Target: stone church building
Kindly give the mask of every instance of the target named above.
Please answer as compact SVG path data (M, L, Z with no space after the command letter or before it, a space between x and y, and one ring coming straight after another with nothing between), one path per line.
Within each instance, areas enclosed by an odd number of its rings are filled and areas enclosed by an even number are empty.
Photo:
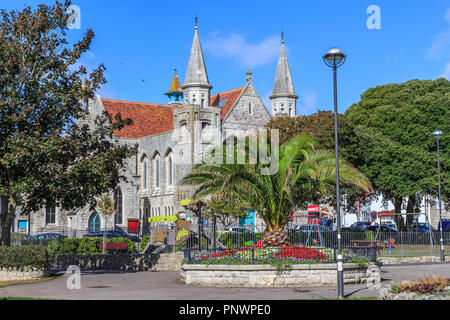
M105 227L110 228L114 227L129 231L139 223L139 232L145 232L148 228L148 217L175 215L183 213L188 214L179 202L184 199L189 199L193 192L192 188L180 185L180 180L207 151L211 147L234 139L258 133L270 119L271 115L252 83L251 71L247 72L246 82L238 88L223 92L211 94L212 87L210 83L199 37L197 25L195 28L194 37L184 81L182 86L176 71L168 91L164 93L169 101L166 105L150 103L107 99L97 96L87 104L92 119L101 114L104 110L113 115L120 112L123 118L132 118L133 124L115 133L118 143L125 143L138 146L138 155L128 160L123 173L127 178L127 182L121 182L114 192L118 213L106 223L98 213L82 208L66 213L58 208L45 208L28 216L17 215L13 231L29 232L33 234L44 232L73 230L79 232L93 232ZM270 101L273 116L295 116L297 96L294 89L284 47L283 39Z

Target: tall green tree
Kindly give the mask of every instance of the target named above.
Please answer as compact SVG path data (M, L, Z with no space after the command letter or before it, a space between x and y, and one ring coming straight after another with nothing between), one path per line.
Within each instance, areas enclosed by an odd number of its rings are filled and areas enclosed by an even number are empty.
M227 190L256 210L258 214L264 221L266 225L263 240L264 246L276 246L286 244L288 239L285 229L290 212L298 205L299 201L306 202L316 198L328 195L335 184L335 159L333 151L315 150L315 140L309 136L300 135L280 146L279 153L278 172L268 175L262 175L261 170L264 165L259 161L255 164L238 164L237 159L257 159L255 154L251 154L249 149L231 151L225 147L213 151L215 159L233 157L227 161L214 161L206 158L204 162L194 167L191 173L184 177L182 183L197 186L195 196L202 196L213 194ZM369 192L370 184L368 180L345 160L340 160L340 181L342 185L355 185ZM267 154L272 154L271 145L267 142ZM294 197L294 191L301 195Z
M105 222L104 225L105 232L103 234L103 254L106 254L107 234L106 236L107 223L110 217L112 217L116 212L117 214L117 210L115 207L115 202L108 193L104 193L97 202L97 209L101 216L103 217Z
M267 129L278 129L280 142L282 144L301 134L309 135L314 138L317 143L316 149L334 150L335 146L334 129L334 113L330 111L320 111L310 115L302 115L294 117L273 117L266 125ZM358 162L357 151L358 146L353 126L347 121L343 115L339 115L338 121L339 155L356 167L360 164ZM369 195L364 193L361 189L353 186L342 186L341 193L346 196L345 207L347 211L357 211L357 207L363 199L370 200ZM327 203L336 206L335 191L333 191L330 196L324 199L316 199L314 203Z
M375 189L387 199L393 200L396 212L400 212L405 206L409 210L417 210L421 195L428 195L436 197L438 189L437 168L437 153L436 142L432 136L433 131L440 129L444 135L440 143L441 168L442 180L442 194L444 199L448 204L450 193L450 91L450 82L445 79L441 78L436 80L413 80L400 84L388 84L369 89L361 97L359 102L349 107L345 113L346 120L353 126L358 145L355 155L358 159L358 169L370 179ZM411 227L412 217L408 217L407 226L403 226L403 219L398 220L399 226L404 230Z
M113 132L132 122L128 119L122 120L119 113L113 117L106 113L89 122L89 111L82 102L94 97L94 92L106 81L103 75L104 68L103 64L90 73L78 62L84 53L89 50L94 34L92 30L87 30L80 41L70 45L66 39L69 1L64 4L57 2L53 5L39 5L35 10L28 6L21 11L0 10L0 195L7 203L7 207L0 214L2 232L1 241L3 245L10 245L10 231L18 206L24 215L46 206L60 206L64 211L88 205L95 209L96 197L115 188L122 177L120 172L126 158L135 153L135 147L115 144Z
M216 216L218 220L223 226L227 227L234 223L236 219L245 218L247 212L249 208L240 198L232 194L225 192L220 192L212 195L209 200L206 201L206 206L208 217Z

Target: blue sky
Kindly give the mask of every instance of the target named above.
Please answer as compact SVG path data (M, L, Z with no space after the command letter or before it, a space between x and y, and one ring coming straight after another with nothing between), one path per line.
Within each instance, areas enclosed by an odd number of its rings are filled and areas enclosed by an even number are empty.
M280 31L284 30L288 58L296 92L299 96L296 114L310 114L318 110L333 110L332 71L322 61L323 54L331 47L338 46L347 54L347 61L338 71L338 97L339 111L343 112L353 103L358 102L361 94L370 87L390 83L399 83L412 79L435 79L439 77L450 79L450 0L362 0L334 1L233 1L193 1L95 0L72 0L81 10L81 30L69 30L69 40L78 40L89 27L97 34L90 50L81 61L91 69L100 63L105 63L108 83L98 92L105 98L166 104L167 100L163 93L169 88L175 67L183 83L194 32L194 15L198 15L199 32L210 82L214 86L212 94L245 86L246 70L251 69L253 73L253 82L260 95L266 103L272 89L280 47ZM365 12L370 5L377 5L380 9L381 29L370 30L367 26L367 20L373 14ZM1 9L22 9L25 4L35 6L39 3L53 3L49 1L1 0Z

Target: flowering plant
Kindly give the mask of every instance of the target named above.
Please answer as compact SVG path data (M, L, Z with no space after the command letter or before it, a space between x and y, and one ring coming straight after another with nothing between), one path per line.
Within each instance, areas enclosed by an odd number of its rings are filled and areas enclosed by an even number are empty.
M302 260L326 260L329 258L325 254L320 251L316 249L307 248L302 246L283 246L275 255L275 257L284 258L292 258Z

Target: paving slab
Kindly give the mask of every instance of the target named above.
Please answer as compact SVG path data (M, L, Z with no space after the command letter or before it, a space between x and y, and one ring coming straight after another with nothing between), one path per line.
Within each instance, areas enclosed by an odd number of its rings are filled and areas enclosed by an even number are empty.
M86 300L216 300L279 300L337 298L336 287L312 287L290 288L230 288L202 287L185 284L179 280L178 272L137 272L129 273L105 271L81 272L81 289L68 289L66 283L70 275L63 272L53 280L37 283L23 284L0 288L0 297L23 297ZM387 286L391 281L412 280L419 279L425 276L436 275L443 277L450 278L450 263L442 264L406 265L383 266L381 271L382 281L381 286ZM378 296L378 290L374 288L368 288L367 284L345 285L345 297L373 297Z

